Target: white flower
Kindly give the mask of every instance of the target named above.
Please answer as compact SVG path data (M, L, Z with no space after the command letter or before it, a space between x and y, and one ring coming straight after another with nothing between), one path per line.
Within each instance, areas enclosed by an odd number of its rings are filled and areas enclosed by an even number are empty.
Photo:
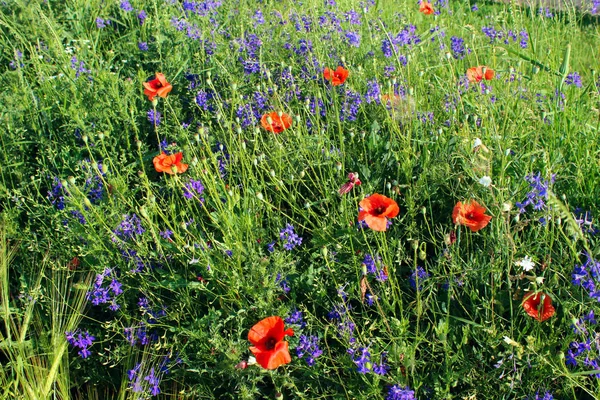
M472 146L472 150L476 150L478 147L482 145L482 142L480 138L475 138L475 139Z
M528 272L532 270L535 266L535 264L529 256L525 256L524 258L514 263L518 266L522 267L523 271Z
M479 179L479 183L483 186L485 187L489 187L492 181L490 177L488 176L483 176L483 177Z

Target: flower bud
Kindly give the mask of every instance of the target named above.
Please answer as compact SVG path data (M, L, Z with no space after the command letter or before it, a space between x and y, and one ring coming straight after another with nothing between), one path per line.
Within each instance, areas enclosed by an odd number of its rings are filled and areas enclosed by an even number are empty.
M70 175L67 179L67 180L71 185L75 185L76 182L75 177L71 176Z
M98 138L101 140L105 139L104 138L104 134L103 132L99 132L98 134Z
M138 149L140 149L142 145L142 142L140 140L136 140L136 145Z
M104 163L103 162L101 170L103 174L107 174L109 170L108 164Z
M92 206L92 204L90 200L86 197L85 197L83 201L85 206L88 208L91 208Z
M88 137L87 135L83 135L82 138L83 142L87 144L88 142Z
M264 200L264 198L261 192L257 192L256 195L257 198L262 201Z

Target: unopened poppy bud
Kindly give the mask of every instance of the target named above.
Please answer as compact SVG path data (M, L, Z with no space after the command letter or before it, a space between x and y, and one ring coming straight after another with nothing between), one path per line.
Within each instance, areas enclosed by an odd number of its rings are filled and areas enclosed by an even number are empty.
M281 392L277 392L275 395L275 400L283 400L284 398L283 394Z
M140 178L144 176L145 175L143 171L139 170L137 172L138 177L140 177Z
M354 138L355 134L354 131L350 131L349 135L350 135L351 138Z
M242 128L238 125L236 128L236 132L239 136L242 132Z
M75 183L76 181L74 176L69 176L67 179L67 180L71 185L75 185Z
M449 60L452 58L452 54L451 56L450 52L446 52L445 55L448 60Z
M246 150L246 143L244 140L241 144L242 149L245 150Z
M415 250L418 249L419 245L419 240L417 239L411 241L411 248Z
M212 81L209 77L206 81L206 82L208 85L212 85Z
M92 162L91 165L94 170L98 170L99 168L98 163L96 162Z
M264 201L264 198L261 192L257 192L256 195L257 198L262 201L263 199Z
M502 204L502 208L503 212L510 212L512 208L512 204L507 202L506 202Z
M233 91L236 91L237 89L237 85L238 84L235 83L231 84L231 87Z
M425 72L421 70L419 73L419 76L422 77L425 73Z
M152 106L155 107L157 106L158 102L158 98L154 98L151 102Z
M271 177L275 177L276 175L275 171L272 169L271 169L269 173L271 176Z
M61 185L64 187L68 187L68 182L65 180L61 180Z
M391 189L391 184L392 183L388 182L386 184L386 189L389 190Z
M104 163L103 162L101 170L103 174L107 174L109 170L108 164Z
M99 132L98 134L98 138L101 140L105 139L104 138L104 134L103 132Z
M194 156L191 161L190 164L193 166L197 165L198 161L198 158L195 156Z
M228 194L230 197L233 197L233 192L234 191L230 190L229 189Z
M426 207L421 207L421 210L420 210L423 215L426 215L427 211Z
M86 197L83 201L85 206L88 208L91 208L92 206L92 204L90 200Z
M136 146L139 150L141 148L142 144L143 143L139 140L136 140Z
M82 138L83 142L87 144L88 142L88 137L87 135L83 135Z
M257 166L258 162L258 159L256 158L254 158L253 161L254 166Z
M339 162L336 162L336 166L335 167L337 171L341 171L342 167L342 166L341 162L337 161Z
M273 120L272 119L270 116L267 116L266 120L268 125L272 125Z
M156 197L153 195L152 195L148 197L148 200L150 204L154 204L156 201Z
M412 96L414 95L414 89L415 88L411 87L409 89L409 95Z
M422 250L420 250L418 254L419 259L424 260L426 260L427 256L426 252Z
M187 225L186 223L182 221L180 224L180 228L183 230L187 230Z
M296 121L297 124L299 124L301 120L301 119L299 115L295 115L295 117L294 117Z
M302 170L299 175L301 179L304 178L305 174L305 172L306 171Z
M327 246L323 246L321 250L321 251L323 258L327 258L328 254L328 251Z
M312 205L308 202L306 202L304 206L306 209L309 209L311 206Z
M146 208L142 205L143 206L140 206L139 210L141 215L145 218L149 218L149 216Z

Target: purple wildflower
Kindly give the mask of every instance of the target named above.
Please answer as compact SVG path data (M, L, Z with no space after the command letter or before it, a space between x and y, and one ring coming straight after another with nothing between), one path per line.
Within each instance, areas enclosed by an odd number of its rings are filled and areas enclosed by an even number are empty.
M156 127L160 125L161 121L161 116L162 116L160 112L153 109L150 109L147 113L147 115L148 121L152 123Z
M286 224L286 227L279 232L280 240L283 241L283 245L284 249L289 251L298 246L302 244L302 238L298 236L295 232L294 226L290 224Z

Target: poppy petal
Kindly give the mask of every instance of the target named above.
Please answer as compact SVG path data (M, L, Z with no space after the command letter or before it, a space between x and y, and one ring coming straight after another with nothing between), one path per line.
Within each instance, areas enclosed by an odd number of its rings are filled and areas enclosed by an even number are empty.
M264 344L265 341L270 338L274 338L277 343L282 340L284 336L284 322L279 316L271 316L260 321L251 328L248 334L248 340L256 346Z
M387 227L387 221L385 217L377 217L370 214L366 214L364 219L366 223L369 227L370 228L376 231L386 231Z

